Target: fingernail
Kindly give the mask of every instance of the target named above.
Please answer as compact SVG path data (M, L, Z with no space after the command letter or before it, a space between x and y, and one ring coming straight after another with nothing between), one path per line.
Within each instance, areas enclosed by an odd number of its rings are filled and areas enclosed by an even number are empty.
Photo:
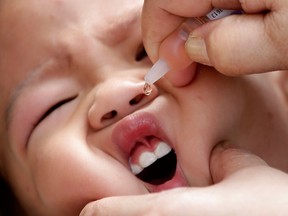
M184 41L188 41L187 40L189 37L190 32L188 28L187 27L183 25L181 29L180 27L179 33L179 37Z
M233 143L227 140L224 140L220 142L213 148L219 151L221 151L229 149L241 149L241 147L235 143L231 144Z
M221 142L217 145L221 146L222 149L237 148L238 148L238 146L234 144L234 146L231 142L227 141L223 141Z
M180 38L181 38L186 41L188 38L191 32L195 29L203 24L204 23L201 23L199 19L195 18L189 18L191 19L187 19L183 24L182 22L179 34Z
M201 37L197 37L192 35L194 34L190 34L185 44L185 47L186 51L190 58L196 62L207 65L211 66L210 60L209 60L208 56L205 42L203 38Z

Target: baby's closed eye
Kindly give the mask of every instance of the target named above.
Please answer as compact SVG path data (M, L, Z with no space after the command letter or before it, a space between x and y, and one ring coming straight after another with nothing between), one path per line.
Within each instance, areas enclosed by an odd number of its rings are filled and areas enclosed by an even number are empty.
M62 100L61 100L48 108L36 123L35 126L36 126L42 121L55 111L68 103L72 101L76 98L77 98L77 94L76 96L69 97Z

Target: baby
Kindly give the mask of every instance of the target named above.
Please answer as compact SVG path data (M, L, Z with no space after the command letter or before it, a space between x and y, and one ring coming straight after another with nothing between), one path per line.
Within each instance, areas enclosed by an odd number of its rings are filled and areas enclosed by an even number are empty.
M0 86L1 90L0 125L1 142L0 149L0 164L2 177L9 184L23 211L23 215L51 215L56 216L71 215L79 215L84 206L91 201L111 196L143 194L187 186L207 186L213 183L210 173L209 164L212 149L220 142L229 142L240 143L242 147L260 156L270 165L287 172L287 147L288 135L286 131L288 121L285 85L279 81L284 75L280 72L234 78L230 78L220 74L210 67L193 64L187 68L191 73L188 84L180 88L172 85L167 79L163 78L153 86L151 95L147 96L143 94L144 76L152 65L143 50L140 20L143 1L139 0L34 0L20 1L2 0L0 10Z

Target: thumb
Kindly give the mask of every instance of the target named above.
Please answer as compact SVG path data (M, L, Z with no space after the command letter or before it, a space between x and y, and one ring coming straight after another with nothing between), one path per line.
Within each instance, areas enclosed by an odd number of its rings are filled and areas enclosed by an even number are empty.
M221 143L217 145L216 145L213 150L211 155L210 164L210 170L212 178L214 183L217 183L228 177L234 173L242 169L250 167L259 166L267 166L266 162L264 160L257 156L244 150L237 147L227 143Z
M243 14L241 15L235 15L208 23L194 30L190 35L185 45L186 51L190 58L197 62L213 66L220 72L226 75L238 75L264 72L284 69L287 65L285 57L288 50L285 51L283 45L285 42L281 40L281 35L280 31L276 29L272 29L276 24L266 22L268 22L264 14Z

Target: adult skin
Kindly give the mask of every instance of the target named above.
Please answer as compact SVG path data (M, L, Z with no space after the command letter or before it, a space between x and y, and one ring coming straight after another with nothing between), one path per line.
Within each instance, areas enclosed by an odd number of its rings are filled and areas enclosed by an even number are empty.
M237 0L199 0L146 0L144 5L142 22L144 42L148 54L153 61L156 61L163 53L167 53L171 43L176 40L175 31L189 17L197 17L202 16L209 12L213 8L240 10L244 11L244 14L230 16L223 19L211 22L196 29L193 28L186 43L186 53L179 49L177 61L168 61L171 67L175 69L184 62L186 64L193 61L214 66L220 72L227 75L238 75L252 73L257 73L278 70L283 70L288 68L287 56L288 46L286 39L288 35L287 25L288 17L288 2L284 0L265 0L253 1L245 0L241 1ZM181 82L183 74L178 71L177 75L171 75L166 77L178 85L186 85L185 81ZM180 78L180 83L176 80ZM180 36L177 40L181 40Z
M176 70L192 62L191 59L198 62L214 66L221 72L228 75L236 75L261 72L278 69L287 69L286 56L287 45L283 43L286 34L285 25L287 3L283 1L260 1L254 2L240 1L186 1L145 0L143 19L144 41L148 52L152 60L156 61L159 57L171 60L166 53L172 47L171 43L180 33L179 28L187 17L201 16L209 11L214 7L241 10L245 11L245 15L228 17L222 20L212 22L194 30L191 34L186 44L186 51L177 46L176 50L179 57L173 61L168 61L171 67ZM215 185L203 188L186 188L170 190L162 193L136 196L107 198L91 203L82 211L81 216L102 215L188 215L213 215L217 214L222 215L273 215L277 214L282 215L287 214L287 201L283 191L287 191L287 174L270 167L266 163L256 156L238 149L217 146L213 151L210 163L211 172ZM179 70L175 73L168 73L166 77L176 86L186 86L187 70ZM184 43L180 36L178 44ZM261 55L255 55L261 51ZM197 4L197 8L192 7ZM263 205L263 200L267 201Z
M180 187L195 188L202 187L204 191L216 182L215 173L211 173L211 156L216 145L220 143L235 143L263 159L268 165L288 173L288 145L287 80L284 73L279 72L239 77L227 77L217 72L214 68L201 65L186 71L195 75L185 87L179 88L171 85L167 79L162 79L154 85L152 93L148 96L143 94L144 77L152 64L143 51L141 25L142 0L36 0L18 1L2 0L0 8L0 138L0 163L1 175L9 184L24 211L30 216L77 216L87 203L113 196L125 196L142 195ZM141 168L149 167L154 156L163 155L163 145L165 151L173 149L167 156L174 166L164 162L156 171L169 168L165 175L157 176L150 172L146 176L152 177L153 182L134 174L142 174ZM261 175L256 182L248 184L252 187L263 185L263 193L273 184ZM278 201L277 191L284 195L286 182L277 180L278 187L272 201ZM125 204L121 209L116 206L118 212L126 212ZM255 193L260 201L264 194ZM203 205L207 206L206 200L202 199ZM201 202L201 196L194 197ZM162 208L161 203L153 203ZM285 82L282 87L279 81ZM248 186L245 191L251 192ZM261 179L265 182L259 185ZM238 190L240 194L245 190Z
M119 197L107 198L88 204L79 216L91 216L95 215L108 216L114 216L153 215L202 215L286 215L288 211L287 205L288 179L287 174L278 170L271 168L260 158L252 154L230 145L218 145L214 150L210 162L212 175L216 184L212 186L204 188L180 188L154 194L125 197ZM264 205L263 200L267 201Z

